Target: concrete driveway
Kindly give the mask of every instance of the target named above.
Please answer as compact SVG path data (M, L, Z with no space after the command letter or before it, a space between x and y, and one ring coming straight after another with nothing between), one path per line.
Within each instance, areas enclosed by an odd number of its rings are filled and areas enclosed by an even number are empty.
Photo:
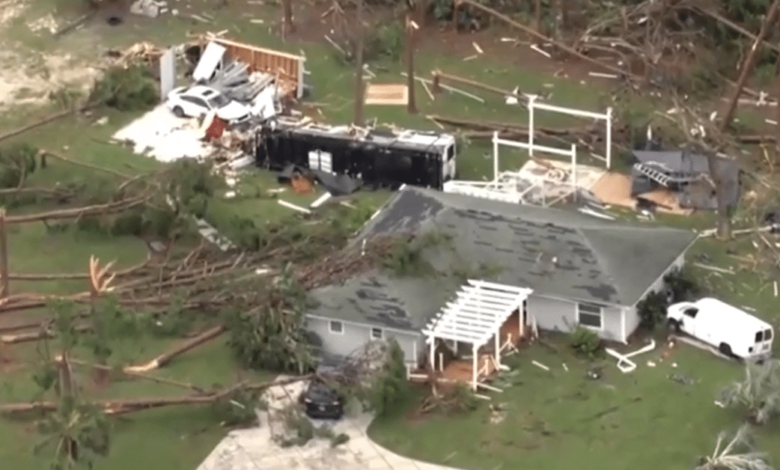
M307 470L455 470L447 467L416 461L390 452L369 439L366 432L373 416L366 414L348 416L337 422L315 421L315 426L329 426L336 434L344 433L350 436L349 441L332 449L329 440L315 438L305 445L282 448L273 439L275 432L279 433L282 426L275 414L290 403L301 392L302 384L292 384L287 386L274 388L266 397L269 403L269 412L259 413L260 425L254 428L231 431L196 470Z

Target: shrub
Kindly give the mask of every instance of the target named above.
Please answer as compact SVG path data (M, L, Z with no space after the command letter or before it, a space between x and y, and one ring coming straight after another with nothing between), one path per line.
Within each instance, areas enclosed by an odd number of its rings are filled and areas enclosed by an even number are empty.
M369 405L374 412L379 416L386 416L398 406L407 400L410 392L403 352L397 341L390 339L388 343L388 356L385 365L373 384L368 397Z
M640 318L640 325L649 331L654 331L658 325L662 325L665 321L666 315L666 310L668 306L667 295L662 292L652 292L637 304L636 310Z
M100 104L122 111L131 111L144 110L152 107L159 102L159 96L154 79L146 68L139 66L132 66L127 68L117 67L112 67L108 69L102 78L95 83L89 97L89 103Z
M571 333L570 340L570 346L577 353L592 358L598 354L603 346L602 341L595 332L583 327L578 327Z
M679 302L689 300L701 293L701 288L695 280L689 269L676 269L664 276L663 280L671 296L671 302Z

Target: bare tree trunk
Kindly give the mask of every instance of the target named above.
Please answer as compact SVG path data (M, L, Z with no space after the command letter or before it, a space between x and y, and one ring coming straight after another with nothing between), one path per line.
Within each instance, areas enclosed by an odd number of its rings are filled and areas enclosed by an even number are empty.
M176 357L185 353L205 343L218 337L226 331L225 325L219 325L208 330L193 338L183 342L157 357L145 365L139 366L131 366L124 368L128 372L143 372L156 369L165 365Z
M294 0L282 0L283 6L283 14L284 18L283 21L283 26L286 33L291 33L295 32L295 26L293 22L292 1Z
M2 278L2 289L0 292L0 298L5 298L10 295L9 278L8 253L6 223L6 213L4 208L0 208L0 275Z
M363 66L364 33L363 28L363 12L364 0L355 0L357 1L356 52L355 87L354 117L353 124L356 126L363 126L364 85L363 78L364 71Z
M408 83L408 97L407 110L409 114L417 114L417 110L415 96L414 56L415 48L414 40L415 34L414 35L415 28L412 20L413 16L413 11L407 11L406 20L406 28L407 32L406 45L407 50L406 51Z
M741 71L733 92L726 109L719 130L724 131L729 127L733 119L740 95L748 78L753 70L758 53L763 43L764 39L768 34L780 7L780 0L775 0L768 10L765 17L762 22L761 28L742 66Z
M559 11L561 24L560 25L563 31L565 31L569 24L569 6L570 8L569 1L571 0L559 0L560 12Z
M534 9L535 18L534 23L534 29L540 34L545 34L541 30L542 25L541 23L542 9L542 5L541 0L535 0Z
M713 150L706 150L708 162L709 171L714 187L717 206L716 212L717 216L716 227L716 236L720 239L726 240L731 238L731 207L729 207L729 202L726 197L728 192L727 190L732 188L726 188L721 177L719 159Z

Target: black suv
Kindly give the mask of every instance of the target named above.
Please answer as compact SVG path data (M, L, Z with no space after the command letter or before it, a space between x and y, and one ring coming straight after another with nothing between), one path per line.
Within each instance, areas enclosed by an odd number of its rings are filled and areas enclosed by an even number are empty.
M305 412L310 418L319 419L340 419L344 413L343 398L334 390L319 380L314 380L309 383L307 389L300 395L300 402L303 404Z

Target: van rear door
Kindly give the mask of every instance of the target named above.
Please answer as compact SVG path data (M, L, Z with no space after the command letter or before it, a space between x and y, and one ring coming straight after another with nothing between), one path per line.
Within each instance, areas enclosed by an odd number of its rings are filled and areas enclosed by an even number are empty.
M748 349L751 356L761 356L769 354L773 338L773 330L770 328L761 330L755 333L754 338L753 346Z

